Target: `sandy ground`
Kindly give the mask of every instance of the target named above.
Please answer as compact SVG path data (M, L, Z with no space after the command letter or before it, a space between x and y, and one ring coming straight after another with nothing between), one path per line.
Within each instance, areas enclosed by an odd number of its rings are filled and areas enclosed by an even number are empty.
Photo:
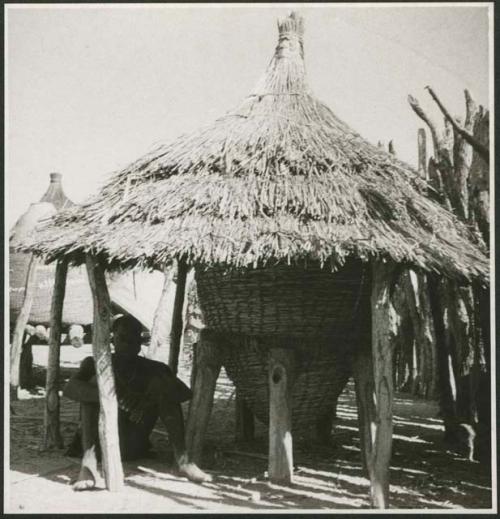
M125 488L121 493L111 493L103 489L80 493L73 492L70 484L78 474L79 460L65 456L64 451L38 452L43 428L44 395L26 394L24 399L13 402L10 429L10 469L7 482L6 511L16 513L161 513L289 511L357 509L368 508L368 482L361 466L355 402L353 387L349 385L341 397L333 435L333 444L328 447L318 445L310 438L294 437L294 454L296 467L293 485L272 484L266 480L267 429L257 422L255 441L250 444L236 443L234 439L234 389L226 376L220 376L204 454L204 467L214 475L214 482L201 485L194 484L176 474L166 433L160 425L154 432L153 443L158 454L157 458L124 464ZM491 469L446 450L441 442L442 430L435 403L416 399L399 394L395 403L394 451L391 467L391 508L406 509L491 509ZM61 401L61 429L65 444L69 443L78 421L78 406L64 397ZM62 365L65 369L74 368L90 349L75 350L63 348ZM42 347L34 353L36 364L44 365L46 352ZM180 377L189 382L187 368L181 365Z

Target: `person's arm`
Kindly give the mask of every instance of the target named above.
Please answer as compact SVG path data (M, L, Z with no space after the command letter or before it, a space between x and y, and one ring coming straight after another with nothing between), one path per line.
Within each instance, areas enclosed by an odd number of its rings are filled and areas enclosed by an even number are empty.
M82 362L78 371L67 383L63 390L63 395L75 401L91 403L99 403L99 395L95 377L95 365L92 357L87 357Z

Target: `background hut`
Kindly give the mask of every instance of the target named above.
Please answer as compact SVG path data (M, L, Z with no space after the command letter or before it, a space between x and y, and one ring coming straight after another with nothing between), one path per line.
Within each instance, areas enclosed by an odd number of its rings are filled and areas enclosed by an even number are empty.
M49 187L38 203L31 204L27 211L21 216L11 229L9 239L9 306L11 329L13 329L24 299L26 279L31 258L29 254L15 252L15 246L32 231L40 220L66 207L74 206L73 202L65 195L62 184L62 175L58 173L51 173ZM85 325L92 323L92 303L85 272L80 268L71 272L68 279L68 285L73 288L68 292L63 319L65 323ZM50 303L53 289L54 271L54 266L41 264L37 266L36 281L36 286L28 322L35 325L40 324L48 326L50 319Z
M33 262L32 254L15 251L16 246L33 231L38 223L45 218L63 209L77 206L65 195L62 185L62 175L58 173L51 173L49 187L38 203L32 203L11 229L9 239L9 317L13 345L11 355L11 382L17 387L19 365L21 358L32 359L31 354L21 357L21 343L26 341L27 337L24 332L26 324L49 326L51 311L51 304L54 288L55 266L37 261ZM162 278L161 273L134 272L110 273L108 276L113 314L126 313L133 315L141 322L146 330L151 330L154 314L161 290ZM62 324L65 331L72 325L85 326L88 332L93 319L93 309L92 296L85 267L80 266L69 269L66 284L68 289L65 295L65 302L62 317ZM29 307L24 315L20 315L28 291L31 299ZM172 304L175 289L168 292L166 304ZM30 381L21 380L22 387L30 385ZM15 335L16 322L21 330ZM31 372L29 367L20 374ZM31 349L31 342L25 346ZM32 283L28 288L30 276ZM42 342L44 337L38 337Z
M483 249L466 227L436 202L426 182L409 166L363 139L310 94L305 77L302 18L294 14L279 22L279 43L265 74L252 93L239 106L200 131L161 146L112 177L101 191L76 211L71 208L53 218L25 248L61 262L85 263L94 278L94 306L99 311L107 306L103 270L140 265L159 267L175 261L181 273L194 266L206 326L198 346L195 386L187 433L191 455L197 458L209 416L216 377L223 363L251 407L270 423L269 477L274 480L289 481L292 476L292 423L305 408L305 418L321 415L324 396L335 394L352 367L355 376L364 461L370 477L373 506L384 507L387 503L392 424L392 341L397 319L389 295L399 269L407 265L463 281L475 278L486 283L489 265ZM109 340L108 325L101 311L96 354L105 359ZM105 383L109 374L102 373L101 400L112 417L111 385ZM119 480L119 471L107 463L107 481Z
M65 208L76 205L65 195L62 185L62 175L58 173L51 173L49 187L38 203L31 204L27 211L21 216L11 229L9 238L9 310L11 329L14 325L23 302L27 272L31 258L29 254L15 251L15 247L32 231L41 220ZM139 319L146 329L151 329L154 314L161 290L162 276L158 273L136 272L114 274L109 275L109 282L114 313L129 313ZM68 290L65 299L64 311L62 320L65 325L75 324L88 325L92 323L93 315L92 298L85 268L80 266L69 270L67 282ZM55 266L42 264L37 267L36 288L28 321L32 325L40 324L48 326L50 319L50 308L54 282ZM170 295L170 301L174 298Z

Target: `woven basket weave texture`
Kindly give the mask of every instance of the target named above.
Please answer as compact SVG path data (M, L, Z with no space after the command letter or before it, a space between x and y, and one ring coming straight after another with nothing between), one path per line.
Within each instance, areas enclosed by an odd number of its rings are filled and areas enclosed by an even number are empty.
M351 374L351 358L349 352L340 352L327 343L320 344L306 340L294 341L293 348L295 355L296 376L292 391L292 427L294 432L306 433L316 422L318 418L332 413L338 397L344 388ZM223 351L223 362L228 376L238 390L240 396L244 399L258 419L268 425L269 413L269 395L268 374L269 346L264 339L247 338L232 341Z
M344 388L352 371L352 354L358 344L371 340L370 288L369 269L359 261L352 260L336 273L314 266L308 269L283 266L251 270L229 271L214 267L196 272L198 295L206 326L225 337L220 346L227 374L259 420L268 423L269 404L268 365L270 347L277 346L291 348L295 354L296 376L292 392L292 427L295 432L309 428L320 417L331 413L339 395Z
M357 326L355 314L362 300L369 296L368 268L361 261L350 260L339 270L333 273L316 265L308 268L292 267L284 265L252 269L224 271L221 267L200 268L196 270L196 279L200 304L204 316L206 327L218 332L259 336L280 335L300 337L308 337L320 335L339 336L350 334L353 327Z

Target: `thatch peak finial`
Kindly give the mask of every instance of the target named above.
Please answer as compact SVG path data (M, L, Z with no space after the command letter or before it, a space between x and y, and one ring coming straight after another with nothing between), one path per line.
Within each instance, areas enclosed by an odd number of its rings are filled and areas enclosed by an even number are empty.
M289 57L298 57L303 58L303 46L304 20L302 16L293 10L287 17L281 18L278 21L279 38L276 53L276 58Z
M278 43L273 57L267 68L266 72L253 90L252 95L284 94L291 93L295 95L307 91L307 87L305 79L304 48L303 50L304 18L296 12L292 11L288 16L278 19L278 28L279 34Z
M278 28L280 40L283 37L288 37L292 35L296 35L301 41L304 33L304 19L299 13L295 11L291 11L289 15L285 17L278 19Z
M50 182L53 183L61 183L62 179L62 174L57 172L51 172L50 175Z

